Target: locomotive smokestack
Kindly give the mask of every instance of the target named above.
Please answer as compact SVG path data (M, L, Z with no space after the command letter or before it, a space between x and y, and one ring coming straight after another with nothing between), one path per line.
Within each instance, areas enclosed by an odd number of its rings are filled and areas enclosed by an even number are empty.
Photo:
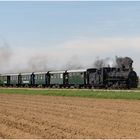
M133 60L129 57L116 57L116 63L119 68L124 69L128 69L132 70L133 68L132 69Z

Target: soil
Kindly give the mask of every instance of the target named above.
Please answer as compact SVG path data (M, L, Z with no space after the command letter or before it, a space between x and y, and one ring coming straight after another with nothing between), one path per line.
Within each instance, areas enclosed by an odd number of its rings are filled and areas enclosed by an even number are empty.
M34 95L4 94L0 94L0 138L8 138L6 139L13 138L30 138L35 139L35 138L58 139L68 138L71 139L75 139L92 138L90 139L98 138L102 139L107 138L115 139L126 138L140 138L140 101L136 100L123 100L101 99L96 99L73 97L58 97L52 96Z

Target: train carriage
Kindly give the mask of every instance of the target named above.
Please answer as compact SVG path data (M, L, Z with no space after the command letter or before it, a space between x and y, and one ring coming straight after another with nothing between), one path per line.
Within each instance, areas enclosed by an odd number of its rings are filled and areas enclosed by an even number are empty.
M35 81L34 80L34 73L21 73L21 86L25 86L28 87L33 86Z
M68 75L68 85L71 86L78 87L82 87L86 85L87 85L86 74L86 69L82 69L84 70L69 70L67 71Z
M10 86L19 86L20 85L19 80L19 78L20 74L9 74L10 80Z
M57 87L61 87L65 85L65 75L66 71L51 71L50 73L49 71L50 79L50 87L54 87L53 86Z
M10 76L7 74L1 74L0 77L0 85L3 86L9 86L10 84Z
M44 87L49 85L50 81L50 79L49 72L35 72L34 75L34 84L37 88L37 86L41 86Z

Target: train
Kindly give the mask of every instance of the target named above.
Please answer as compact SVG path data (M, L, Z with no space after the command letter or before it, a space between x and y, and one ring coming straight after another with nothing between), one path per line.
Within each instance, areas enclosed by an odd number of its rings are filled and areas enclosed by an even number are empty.
M70 70L54 71L34 72L29 73L1 74L0 77L0 86L9 87L46 87L53 88L51 87L66 88L103 88L107 89L111 88L120 89L124 89L137 88L138 84L138 78L137 73L133 70L132 65L133 62L131 58L127 57L123 58L119 58L117 65L118 66L113 67L107 66L108 67L93 68L74 70Z

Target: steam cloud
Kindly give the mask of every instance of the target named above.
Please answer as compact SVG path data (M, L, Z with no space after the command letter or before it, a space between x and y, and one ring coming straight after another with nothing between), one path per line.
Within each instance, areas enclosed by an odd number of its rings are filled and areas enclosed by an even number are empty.
M133 61L130 57L117 57L116 55L115 60L112 59L108 57L104 59L101 59L97 58L97 60L93 63L93 67L97 68L106 67L116 67L121 68L132 69L132 65Z
M58 68L53 67L53 69L50 69L48 65L48 62L51 62L51 57L49 60L46 54L33 54L28 57L30 58L27 58L26 67L24 64L24 67L21 61L15 60L16 64L17 62L16 66L14 65L13 64L13 59L12 61L13 56L13 51L7 42L3 41L2 44L0 41L0 73L7 73L5 72L11 73L30 72L43 71L54 70L58 70ZM82 63L77 55L73 55L61 68L63 70L69 69L67 70L87 68L91 67L98 68L111 66L109 67L116 67L123 68L132 69L132 65L133 61L131 58L127 57L117 57L114 59L108 57L103 59L100 59L98 56L96 59L92 64L91 66L84 66L84 64ZM16 56L16 52L14 55L15 56ZM11 68L10 66L11 64Z
M112 66L114 66L114 60L108 57L103 59L97 58L96 59L93 64L93 67L98 68Z
M12 54L12 49L10 47L7 42L0 42L0 66L1 66L0 70L1 72L5 69L7 69L10 64L10 62L13 52Z
M77 55L75 55L71 57L69 61L68 61L64 67L61 68L63 69L73 70L76 69L74 70L80 69L84 68L83 67Z

